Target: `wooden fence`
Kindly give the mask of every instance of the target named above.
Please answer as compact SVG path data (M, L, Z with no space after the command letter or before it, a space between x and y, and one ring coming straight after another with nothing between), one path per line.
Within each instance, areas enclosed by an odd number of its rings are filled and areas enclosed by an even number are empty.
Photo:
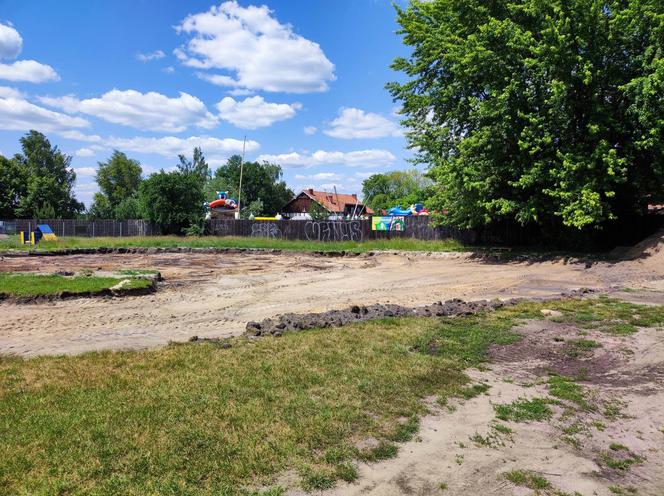
M334 221L281 220L269 221L222 219L210 220L208 226L210 234L220 236L261 237L295 240L328 241L359 241L379 239L413 238L423 240L433 240L454 239L467 244L485 243L496 244L506 243L519 244L524 242L522 230L496 226L490 230L462 230L445 227L435 227L431 225L429 217L408 217L404 219L406 228L402 231L372 231L370 220ZM68 219L17 219L0 221L0 231L11 234L21 231L34 230L38 224L48 224L57 236L108 237L149 236L161 234L158 226L144 220L90 220Z
M68 219L16 219L3 221L5 232L10 233L34 230L38 224L48 224L55 234L61 237L72 236L95 237L149 236L159 234L159 230L156 226L145 220L90 220Z
M335 221L286 220L264 221L223 219L214 219L210 221L210 231L212 235L223 236L262 237L295 240L324 241L361 241L377 239L412 238L424 240L456 239L465 243L475 243L478 235L473 231L431 226L429 217L405 217L405 229L401 231L372 231L370 220Z

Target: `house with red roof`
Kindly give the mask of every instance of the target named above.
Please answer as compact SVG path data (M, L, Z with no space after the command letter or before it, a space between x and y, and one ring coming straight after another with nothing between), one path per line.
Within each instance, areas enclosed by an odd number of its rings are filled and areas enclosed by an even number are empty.
M312 189L305 189L288 202L282 209L282 213L285 218L296 220L300 219L305 220L311 218L309 214L312 210L321 207L328 212L332 218L340 218L355 217L374 214L373 210L365 205L355 194L349 194L333 192L316 191Z

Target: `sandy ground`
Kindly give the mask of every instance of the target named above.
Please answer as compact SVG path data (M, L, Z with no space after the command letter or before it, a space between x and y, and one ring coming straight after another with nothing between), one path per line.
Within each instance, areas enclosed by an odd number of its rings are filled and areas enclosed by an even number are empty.
M642 329L636 335L617 337L591 331L590 335L573 327L544 321L531 323L519 330L527 337L517 345L495 348L491 370L470 372L473 379L491 386L486 394L467 401L459 400L449 409L431 404L432 414L422 419L419 437L401 446L398 457L386 462L360 465L358 483L340 485L332 491L321 493L327 496L365 495L373 496L430 495L507 495L520 496L539 494L543 496L637 494L641 496L662 496L664 490L664 330ZM510 435L496 432L495 404L509 403L519 398L549 397L545 383L549 371L564 373L575 367L589 369L588 377L579 383L586 388L588 401L597 409L591 412L574 411L557 406L552 420L532 423L499 422L513 430ZM550 489L538 493L510 483L503 474L516 470L533 471L550 483ZM589 356L571 360L563 354L564 340L580 336L597 340L603 346ZM602 460L602 451L614 457L637 455L642 461L625 471L610 469ZM470 439L478 433L491 439L491 446L479 444ZM619 405L619 415L608 417L604 412L607 404ZM630 451L611 451L610 443L620 443ZM298 490L291 490L289 496L305 494ZM623 493L613 493L610 487L623 489ZM577 427L571 435L570 426Z
M74 353L106 349L138 349L163 345L171 341L184 341L195 335L202 337L223 337L242 333L247 322L290 312L323 311L359 303L394 303L422 305L454 297L467 299L508 298L519 296L549 296L584 286L613 292L625 287L646 288L655 303L661 300L664 277L664 265L645 261L588 264L584 262L557 261L506 263L481 260L468 254L378 254L370 256L332 258L302 254L273 254L256 252L227 254L179 253L83 255L44 257L0 257L0 271L27 271L44 273L90 269L103 271L125 268L159 269L165 280L154 295L120 298L90 298L30 304L0 303L0 353L22 355Z

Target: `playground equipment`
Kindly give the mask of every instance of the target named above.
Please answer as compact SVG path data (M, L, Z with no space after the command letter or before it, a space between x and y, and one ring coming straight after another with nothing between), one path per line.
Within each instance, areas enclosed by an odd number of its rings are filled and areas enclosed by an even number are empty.
M56 240L57 237L48 224L39 224L34 231L19 231L19 243L23 245L25 244L32 245L37 245L41 239L48 240Z
M425 215L429 215L429 211L422 206L424 205L417 203L412 205L406 209L402 209L400 204L394 207L387 210L388 215L395 216Z
M206 219L213 218L227 218L235 214L238 210L238 205L236 200L229 197L228 192L217 192L217 198L209 203L205 202L204 206L207 210Z

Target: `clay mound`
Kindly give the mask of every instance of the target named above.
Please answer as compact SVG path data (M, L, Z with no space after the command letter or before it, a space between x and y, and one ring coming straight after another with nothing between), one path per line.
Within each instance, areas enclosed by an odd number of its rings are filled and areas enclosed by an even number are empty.
M610 254L615 258L623 260L633 260L646 258L653 259L653 261L662 259L664 262L664 229L659 230L659 231L631 247L617 247Z

